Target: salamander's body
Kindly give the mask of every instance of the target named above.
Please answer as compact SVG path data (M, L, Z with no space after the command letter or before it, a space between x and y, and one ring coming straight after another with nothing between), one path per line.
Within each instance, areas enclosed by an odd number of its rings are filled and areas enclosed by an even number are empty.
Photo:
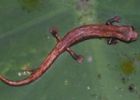
M21 80L17 81L13 81L5 78L6 77L0 76L0 80L9 85L14 86L19 86L23 85L28 84L37 79L46 71L47 71L60 54L61 54L66 51L70 52L71 55L76 55L69 51L71 46L77 43L88 39L95 38L114 38L122 41L129 42L136 40L138 36L138 33L134 31L134 29L130 26L124 26L106 25L96 25L90 24L92 25L84 25L74 29L69 32L60 40L60 38L57 40L59 40L55 47L54 48L48 55L46 59L42 62L38 69L31 74L28 78Z
M132 41L137 39L137 34L138 36L137 32L135 32L132 26L124 26L108 25L95 25L91 24L89 25L84 25L80 27L74 29L66 34L62 40L67 47L68 47L78 42L89 39L96 38L114 38L127 42Z

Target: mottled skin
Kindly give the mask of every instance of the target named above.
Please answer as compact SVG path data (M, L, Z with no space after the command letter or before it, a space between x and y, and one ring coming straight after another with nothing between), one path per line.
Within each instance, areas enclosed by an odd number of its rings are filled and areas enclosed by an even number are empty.
M133 30L135 29L131 26L122 26L112 25L112 23L120 21L118 16L116 16L109 20L108 20L106 24L96 24L84 25L76 28L67 33L61 40L61 38L58 33L55 29L52 29L51 32L56 39L57 39L57 43L53 50L49 53L47 57L40 65L38 69L33 72L30 76L25 79L17 81L13 81L5 78L6 77L0 76L0 80L7 84L11 86L20 86L28 84L36 80L40 77L50 68L53 63L59 56L60 55L66 51L76 60L80 63L82 62L83 58L82 56L78 55L72 50L69 48L74 45L76 45L75 44L88 39L95 38L112 38L126 42L130 42L136 40L138 36L138 33Z

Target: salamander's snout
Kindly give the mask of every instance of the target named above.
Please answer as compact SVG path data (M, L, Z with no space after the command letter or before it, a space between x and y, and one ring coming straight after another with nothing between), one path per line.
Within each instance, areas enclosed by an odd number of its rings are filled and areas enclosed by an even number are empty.
M138 33L137 32L133 32L133 34L131 34L131 39L130 37L131 41L137 40L138 36Z
M135 30L133 26L130 27L130 31L129 35L130 41L132 41L137 40L138 36L138 34Z
M137 40L138 36L138 34L135 30L133 26L129 26L128 29L129 30L127 34L127 41L133 41Z

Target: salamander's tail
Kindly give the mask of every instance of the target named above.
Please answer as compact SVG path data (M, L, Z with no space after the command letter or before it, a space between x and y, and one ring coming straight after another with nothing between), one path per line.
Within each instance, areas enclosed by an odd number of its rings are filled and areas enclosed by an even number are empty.
M11 80L8 79L1 75L0 76L0 80L6 84L12 86L20 86L28 84L36 80L40 77L50 68L52 64L55 60L63 51L60 47L60 49L62 50L58 51L59 50L54 48L50 54L48 56L42 63L37 70L36 70L28 77L22 80L15 81Z
M33 81L29 78L23 80L17 81L13 81L8 79L1 75L0 76L0 80L8 85L13 86L20 86L31 83Z

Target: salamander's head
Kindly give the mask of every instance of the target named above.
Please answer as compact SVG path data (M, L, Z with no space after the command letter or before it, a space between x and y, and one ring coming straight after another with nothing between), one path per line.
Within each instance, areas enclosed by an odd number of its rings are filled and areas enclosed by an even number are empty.
M129 28L130 30L128 34L128 39L130 39L130 41L133 41L137 39L138 38L138 34L135 30L133 26L130 26Z
M133 26L124 26L122 27L121 27L120 31L123 33L124 37L127 42L135 41L138 37L138 33L136 32Z

